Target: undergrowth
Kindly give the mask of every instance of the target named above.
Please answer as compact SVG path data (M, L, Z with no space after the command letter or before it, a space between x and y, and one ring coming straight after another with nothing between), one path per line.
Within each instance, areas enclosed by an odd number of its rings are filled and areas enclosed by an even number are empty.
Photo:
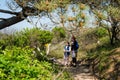
M53 62L49 61L48 57L44 57L45 55L45 44L50 43L53 37L53 33L52 33L48 31L40 30L38 28L34 28L32 29L27 29L22 31L15 34L7 35L5 34L0 37L0 72L0 79L3 80L53 80L62 70L63 69L56 64L53 64ZM71 80L68 73L64 71L61 76L58 77L57 80ZM37 51L35 51L39 48L41 50Z

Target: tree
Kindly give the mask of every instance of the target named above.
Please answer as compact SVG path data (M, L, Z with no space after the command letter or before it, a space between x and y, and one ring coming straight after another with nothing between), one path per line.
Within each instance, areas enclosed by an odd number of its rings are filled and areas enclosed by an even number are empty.
M108 19L108 20L111 24L112 28L111 27L111 31L108 31L112 34L110 36L111 44L114 44L115 42L120 40L119 36L120 38L120 23L119 25L120 21L120 15L119 17L120 13L120 5L119 7L120 3L120 0L116 0L116 3L110 5L107 10L108 12L108 16L109 14Z
M96 13L96 17L98 21L97 22L99 23L103 20L105 20L111 23L111 28L109 29L108 27L108 30L110 34L110 39L112 46L116 41L120 40L119 35L120 37L120 26L119 28L120 24L120 15L119 17L120 13L120 5L119 7L120 3L120 0L78 0L81 2L90 6L91 11L90 12L92 11L95 15ZM102 11L103 13L104 11L107 12L107 18L103 17Z
M120 31L120 29L118 28L120 20L120 16L119 18L120 12L120 0L11 0L11 5L9 3L9 7L14 10L18 8L21 8L21 10L20 12L8 11L4 10L0 10L0 12L11 14L14 14L14 16L10 18L6 19L2 18L0 18L0 29L2 29L9 26L14 24L25 19L29 16L36 16L41 14L43 15L47 15L51 20L53 22L57 24L60 23L63 25L61 26L65 26L66 18L63 16L67 16L63 14L67 13L66 12L66 8L68 4L72 4L72 5L76 4L80 5L80 8L83 9L84 9L84 6L89 6L90 8L89 12L95 14L97 19L97 23L100 24L101 21L104 20L105 20L111 23L112 28L107 30L109 30L111 43L112 44L118 40L119 40L118 35ZM77 20L75 19L80 17L69 17L67 21L71 24L77 27L79 26L83 26L84 22L85 19L82 20L78 19ZM56 22L56 21L52 15L51 14L52 11L56 9L59 9L60 13L61 14L58 14L60 18L60 22ZM107 12L107 18L103 17L103 12ZM83 18L86 16L81 13L81 19L83 16ZM76 8L74 7L72 8L73 12L74 12ZM10 6L12 5L12 7Z
M23 9L19 12L9 11L0 9L0 12L14 15L13 17L5 19L6 18L0 18L0 29L2 29L9 26L14 24L23 20L28 16L32 14L28 14L36 11L35 8L27 6L27 4L25 7L23 3L23 6L21 2L20 1L22 0L16 0L16 2L13 0L11 0L11 4L10 2L11 6L11 10L13 10L14 8L14 10L18 8L22 8ZM8 6L10 7L9 3Z
M21 11L19 12L9 11L0 9L0 12L14 15L13 17L5 19L4 18L0 18L0 29L2 29L9 26L21 21L25 19L29 16L35 16L40 14L40 13L44 15L46 13L47 13L53 9L58 6L62 6L60 5L62 0L58 1L60 0L51 0L53 1L49 0L11 0L10 4L9 2L8 5L11 10L16 10L17 8L21 8ZM64 1L65 5L69 0L65 0L67 1L64 0ZM64 6L63 4L62 7Z
M10 0L12 1L8 3L8 7L12 10L15 10L13 11L1 10L0 11L0 12L14 15L15 16L7 19L1 18L0 19L1 19L0 26L1 26L0 29L2 29L16 23L25 19L29 16L39 16L40 14L43 15L47 15L53 23L58 24L62 24L63 28L64 27L66 20L72 24L79 27L79 25L83 25L82 21L81 23L79 19L77 22L75 15L74 14L74 18L73 16L66 17L66 15L65 15L67 11L68 7L67 5L72 4L71 2L73 1L69 0ZM57 13L60 19L58 23L54 18L54 17L51 12L54 10L57 10ZM76 12L76 10L74 6L71 7L71 8L74 13ZM19 12L15 12L16 9L18 8L21 8L21 11ZM82 5L81 8L82 9L83 9L85 5L84 4L80 4ZM83 19L85 16L82 12L81 14ZM76 24L75 21L79 24L75 25Z
M2 29L16 23L25 19L29 16L40 16L38 17L46 16L50 19L52 23L59 25L63 27L65 27L66 24L70 26L68 27L72 29L68 29L64 28L66 31L70 31L71 33L71 30L76 29L74 30L78 30L78 28L83 26L85 22L85 14L80 10L84 10L85 6L84 4L78 4L79 9L76 9L76 8L71 2L73 1L69 0L33 0L35 1L31 0L13 0L12 2L8 3L8 5L10 9L15 11L15 9L19 8L23 9L19 12L17 12L2 10L0 10L0 12L11 14L13 14L16 16L7 19L3 19L1 18L2 21L0 23L0 27L1 25L0 29ZM71 17L69 14L69 16L66 14L68 10L68 8L70 8L72 10L73 14ZM52 14L52 10L54 13L54 9L56 11L57 15L59 18L56 19L54 15ZM67 6L69 5L71 4L71 7L69 7ZM42 25L40 26L46 26L44 25L40 24ZM77 15L76 13L77 11ZM81 20L80 18L81 16Z

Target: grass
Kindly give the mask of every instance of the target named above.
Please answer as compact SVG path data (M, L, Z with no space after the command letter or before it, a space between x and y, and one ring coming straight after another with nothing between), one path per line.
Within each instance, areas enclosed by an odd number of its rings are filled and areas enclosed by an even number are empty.
M114 45L111 45L110 42L109 36L107 34L104 36L96 36L96 34L94 32L97 30L95 29L88 29L90 30L86 30L84 34L84 32L76 35L74 36L78 36L77 39L79 43L80 47L79 46L78 57L77 56L78 60L83 59L90 58L94 60L92 61L96 60L98 60L94 62L98 62L97 61L99 62L95 64L97 65L93 65L95 66L95 71L96 71L100 74L101 74L100 76L105 78L102 79L108 80L110 77L110 75L116 75L116 72L114 71L113 70L117 67L114 65L120 62L120 51L119 46L120 48L120 44L119 42ZM54 57L60 59L58 58L63 58L63 53L64 41L57 44L53 44L51 47L51 50L49 56ZM116 62L114 62L113 57L116 57L114 58L118 61ZM98 42L99 40L99 44ZM109 72L110 71L112 72Z
M61 58L63 58L64 51L63 53L64 47L64 41L62 42L58 43L60 44L55 44L51 45L49 56L52 57L54 57L58 59Z

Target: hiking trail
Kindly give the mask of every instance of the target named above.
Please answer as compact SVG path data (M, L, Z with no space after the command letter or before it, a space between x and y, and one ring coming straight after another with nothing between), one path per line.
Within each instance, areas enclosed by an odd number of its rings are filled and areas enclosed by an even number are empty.
M70 67L65 67L66 70L70 73L74 80L99 80L94 76L93 76L89 69L90 68L86 65L88 64L84 64L79 62L78 63L76 67L72 67L68 66ZM60 62L58 63L63 65L63 61L64 63L63 59L58 59L57 62Z

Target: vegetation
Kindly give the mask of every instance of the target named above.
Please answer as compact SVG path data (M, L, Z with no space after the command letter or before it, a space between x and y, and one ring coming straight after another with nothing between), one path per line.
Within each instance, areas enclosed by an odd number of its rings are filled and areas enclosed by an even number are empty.
M53 37L53 34L49 31L41 30L37 28L32 28L34 29L26 29L20 32L17 32L12 35L7 35L1 36L1 39L0 44L8 47L16 46L19 47L30 46L31 47L38 46L43 49L45 44L50 43Z
M108 33L106 29L101 27L95 30L97 31L95 33L98 38L100 38L108 35Z
M83 27L86 21L85 18L85 14L81 11L83 10L87 7L89 7L89 14L94 14L96 18L97 21L96 22L98 26L101 24L101 21L105 20L105 21L110 23L111 24L111 28L108 28L110 39L112 45L116 43L116 42L120 40L118 34L119 36L120 30L119 26L120 18L119 19L120 11L120 1L118 0L110 0L112 1L106 0L102 0L98 1L92 0L82 0L78 1L74 0L51 0L53 1L45 0L37 0L39 1L33 0L35 1L29 0L13 0L9 3L8 4L10 9L14 11L0 10L0 12L5 13L12 14L16 15L12 17L7 19L1 18L0 27L1 25L0 29L2 29L8 26L12 25L25 19L29 16L35 16L41 13L41 16L45 16L44 15L48 16L53 23L57 24L61 24L64 28L67 21L69 25L72 26L72 25L78 29L78 27ZM75 16L66 16L66 14L68 10L68 5L70 5L71 4L75 4L79 6L79 9L73 5L72 5L71 9L74 14L73 15ZM53 12L56 10L58 10L57 12L59 19L59 21L53 18L55 17L50 13ZM13 12L19 8L21 8L23 9L19 12ZM31 21L29 20L28 20L29 22Z
M22 31L12 35L2 35L0 41L0 46L1 44L0 51L0 79L5 80L11 80L9 79L15 80L13 79L22 80L20 79L27 80L25 79L34 80L39 79L46 80L50 80L55 79L55 78L59 80L60 79L64 80L65 79L72 79L68 76L70 75L65 71L61 74L61 76L56 77L62 70L62 68L61 68L57 65L48 60L48 57L45 57L45 49L43 49L44 45L45 44L51 42L53 36L52 32L48 31L41 30L36 28L32 28L34 29L26 29ZM39 50L41 51L36 50L37 47L41 49ZM38 46L36 47L33 46Z
M119 74L119 70L118 70L120 65L119 64L119 57L120 55L117 53L120 53L119 48L116 48L120 46L120 44L119 44L115 46L113 46L109 45L108 41L107 43L104 41L103 40L104 44L97 46L97 48L88 53L88 56L87 54L89 64L91 64L91 70L92 70L94 74L96 75L101 79L106 79L104 80L109 79L113 79L118 80L119 78L118 79L119 75L117 74ZM97 74L94 73L99 73Z
M51 79L59 72L58 68L57 68L53 70L53 65L54 67L57 65L54 65L48 61L47 60L45 56L45 44L50 43L50 42L55 43L52 47L53 47L51 56L59 57L63 54L62 51L64 42L67 34L67 38L69 33L75 34L80 45L80 47L79 51L84 53L81 53L82 57L80 55L80 59L85 59L89 62L91 70L92 70L94 74L98 76L101 80L115 80L119 79L120 69L120 53L120 47L120 42L119 44L120 38L120 16L119 18L120 12L120 0L78 0L80 1L72 0L36 0L23 0L12 0L11 3L8 3L9 8L10 8L15 11L10 11L2 10L0 8L0 12L5 13L11 14L15 15L8 19L0 18L0 29L2 29L8 26L12 25L25 19L29 16L37 16L39 17L46 16L55 24L60 25L62 26L58 28L54 28L51 32L49 31L41 30L37 28L31 29L27 29L21 32L11 35L0 34L1 35L0 40L1 49L0 50L0 78L3 79L37 79L41 78L46 79ZM99 26L96 28L86 28L84 27L86 22L86 16L84 12L85 9L88 10L89 14L94 16L96 20L95 25ZM64 72L62 77L58 78L62 80L64 78L68 79L69 75L65 72ZM70 9L73 14L72 15L72 16L66 14ZM103 21L105 21L105 23L110 23L111 26L108 27L108 25L103 25ZM16 8L21 8L21 12L14 12L18 9ZM51 13L56 12L58 19ZM33 50L36 52L34 56L38 58L36 59L35 59L32 52ZM37 52L36 48L40 48L39 52ZM41 26L43 27L42 23ZM67 24L67 29L66 27ZM57 53L59 54L54 54ZM45 69L47 70L42 70Z
M6 49L3 51L1 51L0 58L0 74L1 72L0 77L3 80L7 79L5 80L15 79L19 80L24 79L34 79L32 80L39 79L48 79L46 78L50 79L52 78L52 74L50 74L54 72L54 71L52 67L52 64L45 61L41 61L40 63L37 59L36 60L32 52L32 51L33 50L28 47L22 48L18 47L14 47L14 48L11 49L13 50Z
M85 31L87 32L81 35L82 37L79 39L82 44L81 43L79 54L80 59L82 59L86 60L87 64L89 64L90 68L94 75L98 76L98 78L102 80L103 78L103 80L106 79L104 80L112 79L110 80L116 79L114 80L119 80L119 76L120 62L119 63L120 59L119 60L120 56L120 51L119 46L120 48L120 44L119 42L115 45L113 46L110 44L108 31L104 28L98 27L100 28L96 28L87 30Z
M83 28L80 33L79 33L75 35L80 45L80 47L78 53L78 60L82 61L82 60L86 62L88 64L91 71L95 75L100 79L103 80L107 80L109 79L114 80L112 79L116 80L119 80L120 59L119 60L120 56L120 53L119 55L120 51L120 44L119 42L114 45L114 46L110 44L109 34L106 28L101 27L97 27L95 28ZM63 54L63 48L64 42L60 42L58 45L58 43L53 45L52 48L55 48L50 52L50 56L53 56L57 58L62 58Z
M59 27L55 27L55 29L54 27L52 31L54 35L54 42L58 42L57 43L61 41L66 37L66 33L64 29L65 28ZM55 39L56 39L56 40L55 41Z

